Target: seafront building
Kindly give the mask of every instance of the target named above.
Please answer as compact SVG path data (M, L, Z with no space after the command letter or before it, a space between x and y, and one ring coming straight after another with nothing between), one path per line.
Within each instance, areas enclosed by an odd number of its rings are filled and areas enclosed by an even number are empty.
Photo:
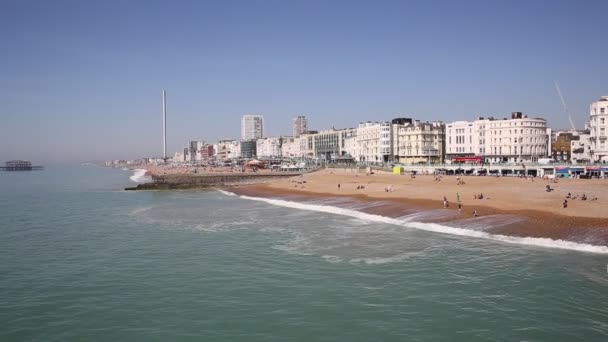
M356 129L354 150L350 151L357 162L379 163L384 162L385 159L389 159L392 151L390 147L391 129L389 122L373 122L369 121L360 123ZM387 128L388 130L388 148L382 148L386 145L382 145L381 138L382 134L387 135ZM382 141L386 144L387 140L386 138Z
M240 141L240 153L239 157L244 158L250 159L251 158L255 158L257 155L257 141L255 140L248 140L244 141Z
M284 158L300 158L304 157L306 153L305 148L305 138L302 136L298 137L283 137L281 148L281 156ZM302 143L304 140L304 144Z
M394 156L394 161L401 163L443 163L445 156L445 124L441 122L421 122L420 120L404 119L395 119L392 126L395 132L393 140Z
M552 160L559 162L570 162L572 159L572 150L573 142L577 137L577 132L569 130L571 131L556 131L551 134L551 156Z
M241 147L239 141L231 139L220 139L217 144L214 145L214 151L215 159L221 161L231 160L240 157L241 151L240 152Z
M391 121L377 122L361 122L352 137L345 139L345 148L355 161L363 163L378 163L383 164L391 162L400 163L438 163L443 162L445 149L444 142L445 125L440 122L424 123L419 120L413 120L409 118L396 118Z
M281 150L283 138L281 137L270 137L268 138L264 138L256 140L256 156L266 158L276 158L281 157L282 153Z
M263 138L264 124L264 119L262 115L243 115L241 122L241 140L244 141L251 140L255 140Z
M571 143L570 149L571 161L574 164L583 164L592 162L591 153L590 135L590 131L587 129L582 131L579 131L577 135L573 136Z
M301 144L301 152L304 151L304 156L310 158L314 158L326 161L339 161L344 160L347 156L347 152L345 148L345 140L349 137L355 134L355 129L339 129L332 128L332 129L321 131L314 133L305 135L305 144Z
M308 120L306 116L297 116L297 117L293 119L292 135L295 139L296 138L308 132Z
M606 131L608 127L608 96L604 96L590 105L590 118L584 130L551 131L544 118L531 118L520 112L512 112L510 118L480 117L473 121L457 121L446 124L442 122L427 122L400 117L390 121L362 122L356 128L309 131L306 116L298 116L293 119L293 136L263 137L264 121L262 115L244 115L241 124L241 140L224 139L213 145L200 141L191 141L183 152L176 153L174 160L189 162L212 160L224 161L241 158L304 158L333 162L355 162L369 164L430 164L472 162L477 163L506 164L539 163L544 165L550 163L549 157L555 162L578 164L608 161L608 147Z
M608 96L603 96L598 100L590 105L590 118L588 124L588 128L590 132L589 140L590 144L590 158L594 161L608 162L608 144L607 140L608 122Z
M513 112L510 118L499 119L492 117L487 118L481 117L474 121L458 121L446 125L446 160L450 162L457 162L475 159L483 162L492 163L538 162L539 159L547 156L549 150L548 146L550 142L546 120L541 118L531 118L520 112Z

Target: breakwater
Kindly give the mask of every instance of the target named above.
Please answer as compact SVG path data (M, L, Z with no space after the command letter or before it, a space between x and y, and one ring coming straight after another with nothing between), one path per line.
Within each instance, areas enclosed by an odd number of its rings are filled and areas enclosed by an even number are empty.
M268 182L281 178L292 177L302 175L304 172L284 172L254 173L251 172L247 173L219 173L197 174L180 174L152 175L152 182L140 184L136 187L125 188L125 190L161 190L184 189L193 189L230 186L253 184Z

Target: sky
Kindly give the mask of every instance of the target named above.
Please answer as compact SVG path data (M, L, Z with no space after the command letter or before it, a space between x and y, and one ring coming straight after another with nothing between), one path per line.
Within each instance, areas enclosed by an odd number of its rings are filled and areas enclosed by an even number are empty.
M0 17L0 162L21 158L44 164L126 159L162 155L162 89L167 89L168 149L170 155L184 148L189 140L215 141L220 138L239 138L242 114L262 114L265 118L265 135L291 134L292 118L306 114L311 129L356 127L359 122L389 120L394 117L410 117L426 121L474 120L479 116L508 116L513 110L548 119L551 128L570 128L554 84L557 80L578 129L589 117L589 104L608 92L608 1L381 1L269 1L110 1L51 1L3 0Z

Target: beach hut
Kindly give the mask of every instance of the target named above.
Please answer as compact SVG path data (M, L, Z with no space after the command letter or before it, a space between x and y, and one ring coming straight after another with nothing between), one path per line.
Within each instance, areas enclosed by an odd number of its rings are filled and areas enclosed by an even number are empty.
M400 175L402 175L404 172L404 168L401 166L394 166L393 169L393 174Z

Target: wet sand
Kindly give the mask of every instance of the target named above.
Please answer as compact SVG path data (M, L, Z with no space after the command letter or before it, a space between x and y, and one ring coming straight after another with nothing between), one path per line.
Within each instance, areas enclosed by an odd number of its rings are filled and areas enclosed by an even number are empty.
M608 180L565 179L554 183L539 179L530 180L508 177L494 177L460 176L466 184L458 185L456 176L445 176L438 182L433 175L419 175L412 179L409 175L396 175L385 173L369 175L352 170L324 170L318 172L265 184L240 187L229 189L237 194L261 197L269 197L297 201L322 201L330 199L337 201L337 206L367 203L361 211L389 217L399 217L419 213L415 221L441 223L446 225L469 228L481 222L480 226L487 225L483 230L490 233L525 237L541 237L595 244L608 245ZM579 198L568 200L568 209L560 206L568 192ZM595 201L581 201L580 196L584 193L590 199L597 197ZM484 193L485 200L473 199L474 194ZM449 200L449 208L443 209L443 196ZM457 192L460 196L461 212L457 208ZM545 192L547 183L555 190ZM473 217L472 211L477 209L478 217ZM389 185L394 191L384 191ZM364 189L357 190L357 186L364 186Z

